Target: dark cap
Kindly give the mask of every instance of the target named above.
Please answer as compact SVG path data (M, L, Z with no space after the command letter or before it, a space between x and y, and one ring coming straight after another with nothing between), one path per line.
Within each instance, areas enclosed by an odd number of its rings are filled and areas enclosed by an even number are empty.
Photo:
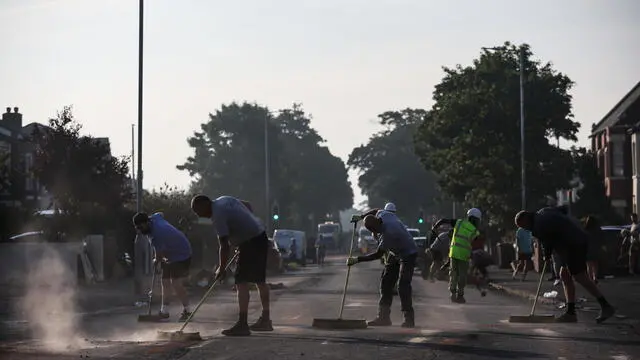
M134 225L138 225L149 221L149 217L147 213L141 212L140 213L136 213L133 217L133 223Z

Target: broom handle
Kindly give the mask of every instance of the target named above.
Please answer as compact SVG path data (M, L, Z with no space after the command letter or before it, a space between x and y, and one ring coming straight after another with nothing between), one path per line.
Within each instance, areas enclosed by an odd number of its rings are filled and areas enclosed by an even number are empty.
M351 266L347 266L347 271L345 283L343 291L343 294L340 309L338 319L342 319L343 312L345 304L346 297L348 285L350 274ZM354 222L352 235L350 247L349 252L349 259L350 257L351 259L353 250L354 242L356 235L357 226L357 222Z
M548 260L549 259L545 259L540 277L539 282L531 311L530 316L533 316L534 314L537 302L540 292L544 276L545 276L546 268Z
M155 284L155 277L156 269L154 264L152 271L153 271L152 274L151 285L148 296L148 314L150 317L152 310L152 303L153 295Z
M212 293L215 286L221 278L216 278L210 287L199 302L186 320L178 331L178 332L182 332L190 322L195 314L205 301L210 295ZM224 274L226 274L231 265L236 259L238 255L238 252L235 252L231 259L228 261L226 266L224 270Z

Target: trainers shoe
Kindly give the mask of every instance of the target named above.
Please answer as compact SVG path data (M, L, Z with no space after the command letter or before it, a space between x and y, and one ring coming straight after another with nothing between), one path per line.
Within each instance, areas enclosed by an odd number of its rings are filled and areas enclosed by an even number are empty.
M192 313L191 312L183 311L178 321L180 322L184 322L185 321L190 317Z
M487 291L486 290L482 290L480 294L482 296L480 297L485 297L487 295Z
M600 311L599 315L596 319L596 322L599 324L603 322L614 315L616 311L612 306L608 305L609 306L602 307Z
M369 323L366 323L370 326L391 326L392 324L390 318L385 318L377 317L373 320L367 322Z
M571 314L566 312L561 315L556 317L555 320L555 322L564 323L576 323L577 321L577 316L575 313Z
M259 331L257 332L264 331L273 331L272 322L271 320L266 320L261 316L255 323L250 326L249 327L251 331Z
M245 323L237 322L235 325L228 329L223 330L221 333L226 336L247 336L251 335L251 332L249 327L247 323Z
M462 304L466 303L466 298L465 300L464 295L458 295L456 298L456 302Z
M557 279L559 280L556 280L554 281L553 286L557 286L561 284L561 280Z
M163 319L168 319L170 316L171 315L167 312L162 312L161 310L158 314L159 318L165 320Z

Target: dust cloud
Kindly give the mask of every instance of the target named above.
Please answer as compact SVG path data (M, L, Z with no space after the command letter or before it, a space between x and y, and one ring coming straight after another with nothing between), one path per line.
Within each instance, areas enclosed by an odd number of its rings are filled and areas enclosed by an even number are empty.
M58 252L49 247L45 246L41 257L33 263L27 276L25 296L19 306L28 320L29 328L33 337L38 340L44 348L50 351L66 351L79 349L87 345L80 331L76 308L76 282L74 278L75 274L71 272Z

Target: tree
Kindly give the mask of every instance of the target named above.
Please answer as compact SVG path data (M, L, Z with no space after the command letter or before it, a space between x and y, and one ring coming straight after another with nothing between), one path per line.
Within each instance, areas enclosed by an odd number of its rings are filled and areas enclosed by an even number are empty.
M318 215L343 209L351 206L353 197L344 163L321 145L324 141L310 125L311 118L306 114L300 105L294 104L291 109L284 109L275 117L268 108L246 103L224 105L214 114L209 114L209 121L201 126L201 130L187 140L195 153L177 168L186 171L196 178L192 185L192 192L202 192L215 196L224 194L239 197L251 202L255 212L269 218L272 204L277 202L280 210L279 224L283 226L304 229L310 228L309 215ZM270 205L265 204L265 125L267 129L270 195Z
M494 52L486 50L469 66L458 65L454 68L444 68L445 76L433 93L434 105L419 128L416 138L416 151L426 168L438 173L440 186L457 201L467 205L481 208L500 231L512 227L514 213L521 208L520 181L520 140L519 55L521 48L524 53L525 86L524 86L526 121L525 125L526 187L527 209L543 206L545 195L555 194L556 189L566 188L573 175L571 152L552 145L549 138L562 138L575 142L579 124L573 120L570 90L573 83L567 76L554 70L550 63L543 64L532 59L528 44L519 49L507 42L503 47Z
M34 161L34 173L41 184L53 197L58 209L62 210L74 228L67 231L101 231L116 219L116 214L122 210L125 203L131 199L131 184L128 178L128 159L112 157L107 143L93 137L80 135L81 125L74 119L71 107L66 107L54 118L49 120L49 127L41 127L34 132L32 138L36 148L36 155Z
M358 183L360 187L367 196L370 207L381 207L385 202L390 201L394 202L398 208L398 213L409 223L416 223L420 207L428 213L436 214L441 212L436 202L440 192L438 188L436 176L432 172L425 170L415 152L413 138L419 124L423 122L427 113L424 109L406 109L401 111L389 111L378 115L380 122L386 129L373 135L367 144L355 148L350 155L347 164L360 172Z
M143 202L144 210L150 215L156 212L161 212L166 220L184 233L188 233L191 229L193 222L197 220L196 216L194 215L189 206L192 196L191 194L174 186L170 186L165 183L161 188L150 192L145 191Z
M572 215L581 218L590 215L595 215L606 224L623 224L624 220L613 208L610 200L606 195L606 190L603 177L596 165L596 157L594 153L583 148L572 149L577 177L581 180L582 186L577 192L577 202L571 206Z

